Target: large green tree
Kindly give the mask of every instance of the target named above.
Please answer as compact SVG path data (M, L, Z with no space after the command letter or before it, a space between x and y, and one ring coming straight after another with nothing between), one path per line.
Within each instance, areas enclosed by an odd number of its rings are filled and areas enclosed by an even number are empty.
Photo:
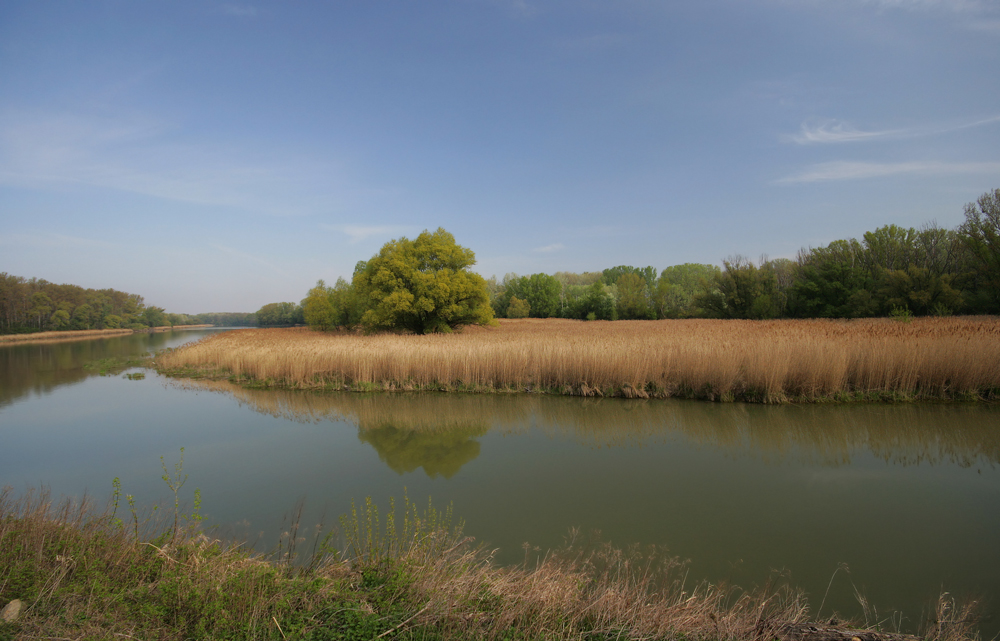
M472 250L457 245L452 234L441 228L432 233L425 230L413 241L404 237L385 244L380 251L356 271L352 285L366 308L359 322L368 330L385 329L407 330L419 334L448 331L469 324L490 324L494 319L485 279L468 269L476 262Z

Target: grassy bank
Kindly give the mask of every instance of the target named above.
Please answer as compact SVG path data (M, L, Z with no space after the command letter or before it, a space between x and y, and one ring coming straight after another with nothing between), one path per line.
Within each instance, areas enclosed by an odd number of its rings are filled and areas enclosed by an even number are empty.
M422 336L393 334L322 333L303 329L234 330L157 357L156 368L170 375L230 377L244 384L304 389L518 391L535 391L586 396L675 397L772 403L827 400L994 399L1000 394L1000 319L989 317L921 318L908 323L889 319L744 321L740 320L689 320L586 322L556 319L504 321L496 328L471 327L455 334Z
M574 544L519 567L500 567L450 523L450 514L406 504L382 514L369 502L341 520L341 545L334 547L330 536L303 553L296 549L299 531L293 526L276 552L266 556L207 536L198 528L196 514L175 520L168 510L162 523L138 516L129 496L130 515L121 514L124 505L97 512L87 504L54 504L41 492L15 499L8 489L0 494L0 604L18 598L25 605L14 623L0 623L0 639L68 638L217 639L605 639L770 640L791 638L807 619L804 596L785 585L768 585L752 592L708 584L686 584L683 564L654 552ZM942 599L939 616L927 629L924 638L951 641L975 638L968 610Z

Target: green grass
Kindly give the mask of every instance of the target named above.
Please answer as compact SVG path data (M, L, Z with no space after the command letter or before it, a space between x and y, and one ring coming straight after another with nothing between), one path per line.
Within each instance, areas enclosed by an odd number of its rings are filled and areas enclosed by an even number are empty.
M454 639L553 640L668 639L682 641L752 641L780 638L787 625L805 622L809 613L804 596L785 583L770 584L753 591L687 582L685 564L655 548L619 550L607 544L582 540L573 533L563 548L535 557L528 548L523 566L501 567L466 535L449 510L417 505L406 496L381 511L369 498L341 517L339 531L317 536L305 550L295 522L271 553L257 553L238 543L215 539L201 528L198 491L191 513L181 511L180 492L186 480L180 460L171 470L163 461L163 479L174 493L174 506L140 511L133 496L124 495L118 480L105 510L88 503L54 502L42 491L15 497L9 488L0 491L0 605L17 598L26 604L16 623L0 624L0 641L19 638L209 640L450 640ZM965 641L975 636L968 611L944 597L940 620L925 636L936 641Z

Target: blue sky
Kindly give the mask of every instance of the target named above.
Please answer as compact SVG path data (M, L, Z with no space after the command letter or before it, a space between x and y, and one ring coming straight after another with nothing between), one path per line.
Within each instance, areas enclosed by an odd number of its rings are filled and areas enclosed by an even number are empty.
M0 4L0 272L132 292L172 312L253 311L268 302L300 300L318 279L337 280L391 239L442 226L475 253L483 276L596 270L620 264L658 267L688 262L717 263L731 254L792 258L801 247L822 245L888 224L957 226L965 204L1000 185L1000 4L994 0L774 0L608 1L456 0L412 2L6 1Z

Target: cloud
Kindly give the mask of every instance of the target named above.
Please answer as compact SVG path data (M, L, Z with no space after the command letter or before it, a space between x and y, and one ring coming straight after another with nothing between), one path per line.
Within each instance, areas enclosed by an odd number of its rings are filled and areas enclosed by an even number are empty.
M408 233L412 234L415 228L409 226L391 225L362 226L352 225L337 225L321 224L320 227L327 230L344 233L350 237L350 244L356 244L373 236L402 236Z
M899 135L903 130L866 131L858 130L848 123L837 120L828 120L816 125L803 123L799 134L782 136L784 139L801 144L852 142Z
M222 12L227 15L235 16L245 18L255 18L258 14L258 8L248 5L225 4L222 8Z
M1000 114L969 122L935 126L875 131L863 131L844 121L832 119L816 124L803 123L798 134L781 136L783 140L794 142L798 144L819 144L853 142L880 139L892 139L909 138L944 134L993 124L1000 123Z
M565 249L565 246L561 243L556 243L545 246L534 248L532 251L539 253L547 253L556 252Z
M342 194L332 193L331 185L337 182L338 167L327 161L290 157L269 150L268 154L257 154L252 150L184 140L178 126L157 119L135 116L112 118L81 116L74 114L30 114L8 110L0 115L0 183L36 188L58 185L84 185L141 194L167 200L203 205L234 207L276 215L313 213L320 209L329 210Z
M933 176L963 174L1000 174L1000 162L986 162L952 163L927 161L919 162L887 163L839 161L818 164L803 172L779 179L775 182L779 184L804 183L864 179L900 175L918 175Z

